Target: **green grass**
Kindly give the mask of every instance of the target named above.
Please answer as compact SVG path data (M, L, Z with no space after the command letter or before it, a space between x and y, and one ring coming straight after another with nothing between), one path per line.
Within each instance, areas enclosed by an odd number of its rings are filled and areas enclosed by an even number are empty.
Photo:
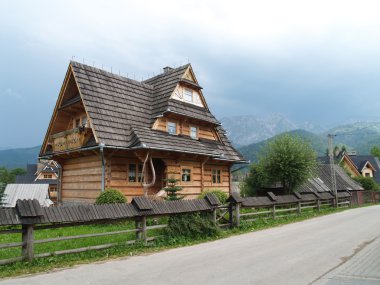
M109 243L119 243L121 244L107 249L42 258L36 258L31 262L18 262L11 264L0 266L0 278L8 277L39 272L44 272L56 268L62 268L80 264L120 257L132 256L144 253L150 253L177 247L198 244L204 242L228 237L233 235L246 233L291 223L308 219L313 217L320 216L347 210L347 208L335 209L332 208L323 209L318 213L314 211L305 211L300 215L296 216L280 217L273 220L264 218L258 219L254 222L247 222L242 219L240 227L219 232L218 236L205 239L188 240L179 238L174 240L168 240L164 238L160 238L146 246L141 243L137 243L132 245L125 245L125 241L134 239L136 233L130 233L111 236L107 236L55 242L35 245L35 254L43 253ZM134 222L118 222L120 223L79 226L54 229L48 229L35 231L35 239L43 239L56 237L115 231L130 229L134 228ZM3 259L20 256L21 248L13 248L9 249L0 249L0 259ZM0 235L0 243L18 242L21 241L21 234L16 234ZM159 236L162 230L157 229L148 231L148 236ZM168 219L160 219L159 224L166 223ZM148 220L148 225L152 224L152 220Z

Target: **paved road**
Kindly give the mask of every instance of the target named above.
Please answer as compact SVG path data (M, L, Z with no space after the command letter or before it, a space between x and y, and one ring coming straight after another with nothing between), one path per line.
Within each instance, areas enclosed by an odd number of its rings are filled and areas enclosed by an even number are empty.
M380 206L374 206L365 208L356 209L267 230L255 232L194 246L175 249L153 254L94 264L79 266L71 269L61 270L56 272L2 281L0 285L11 284L26 284L30 285L55 284L79 284L83 285L88 284L94 285L101 284L185 284L256 284L288 284L292 285L319 284L328 280L328 276L338 270L343 261L348 261L342 267L359 255L380 239ZM360 283L333 283L337 284L362 284ZM380 256L370 258L380 259Z

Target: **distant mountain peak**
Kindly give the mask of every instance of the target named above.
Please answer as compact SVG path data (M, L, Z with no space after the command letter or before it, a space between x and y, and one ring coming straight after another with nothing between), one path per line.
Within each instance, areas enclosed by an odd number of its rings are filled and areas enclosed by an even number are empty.
M291 121L284 115L280 113L271 113L264 117L259 117L252 115L244 115L225 117L220 120L225 128L230 139L236 146L242 146L262 141L281 133L293 130L302 129L318 133L323 131L321 127L317 127L308 122L301 124L297 124Z

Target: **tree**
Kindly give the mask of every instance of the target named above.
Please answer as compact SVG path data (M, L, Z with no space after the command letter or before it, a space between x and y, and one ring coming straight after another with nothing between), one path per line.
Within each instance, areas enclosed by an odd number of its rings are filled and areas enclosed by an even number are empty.
M4 194L5 190L5 183L0 182L0 206L1 208L4 204L5 192Z
M297 188L309 178L313 176L317 163L316 157L317 155L309 142L301 138L285 134L266 144L260 152L259 155L259 161L251 166L249 174L243 185L243 190L244 194L255 194L259 189L272 184L280 182L282 184L285 193L290 193L297 190Z
M378 158L379 160L380 158L380 147L376 146L373 146L371 149L371 155L372 155Z
M182 190L182 187L177 185L177 183L181 180L172 177L164 180L167 184L168 185L164 188L165 192L166 190L167 196L166 200L178 200L183 199L183 196L177 194L177 192Z
M17 168L9 171L8 169L4 167L0 167L0 206L3 204L4 194L5 189L7 185L7 184L16 182L15 181L16 175L21 175L26 173L26 171L25 170L21 168Z

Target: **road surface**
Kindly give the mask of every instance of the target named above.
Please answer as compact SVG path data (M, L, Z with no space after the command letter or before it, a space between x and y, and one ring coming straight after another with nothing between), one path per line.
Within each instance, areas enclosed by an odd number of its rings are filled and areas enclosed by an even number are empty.
M266 230L259 231L198 245L169 250L158 253L86 265L81 265L73 268L37 275L5 280L1 281L0 285L11 284L25 285L60 284L89 284L93 285L102 284L167 284L195 285L220 284L256 284L287 284L292 285L303 284L380 284L380 277L376 280L376 265L366 273L364 269L377 260L378 267L380 258L380 250L374 251L371 247L380 248L380 205L370 207L360 208ZM358 279L353 283L327 283L331 282L348 282L352 276L344 281L336 279L346 272L352 272L353 268L358 270L363 277L367 274L372 276L369 280L376 283L358 283Z

